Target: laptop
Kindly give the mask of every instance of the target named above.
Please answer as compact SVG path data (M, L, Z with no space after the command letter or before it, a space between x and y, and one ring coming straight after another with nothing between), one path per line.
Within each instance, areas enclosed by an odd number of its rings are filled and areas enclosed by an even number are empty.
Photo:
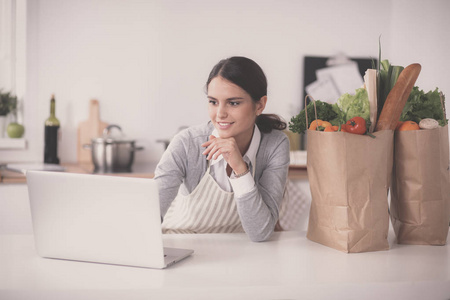
M164 248L162 237L159 196L156 182L152 179L102 175L82 174L48 171L29 171L26 173L36 251L40 257L110 264L162 269L168 267L192 254L194 250L186 249Z

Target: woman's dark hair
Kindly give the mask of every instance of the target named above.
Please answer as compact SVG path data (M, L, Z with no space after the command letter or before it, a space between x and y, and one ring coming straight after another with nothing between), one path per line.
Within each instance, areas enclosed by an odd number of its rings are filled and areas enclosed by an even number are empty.
M259 65L251 59L244 57L232 57L222 60L217 64L216 64L210 73L206 85L206 90L213 79L219 76L239 86L249 94L254 102L258 102L263 97L267 95L267 80L263 71ZM256 119L256 124L260 130L265 133L271 132L272 129L283 130L286 128L286 124L278 115L272 114L261 114Z

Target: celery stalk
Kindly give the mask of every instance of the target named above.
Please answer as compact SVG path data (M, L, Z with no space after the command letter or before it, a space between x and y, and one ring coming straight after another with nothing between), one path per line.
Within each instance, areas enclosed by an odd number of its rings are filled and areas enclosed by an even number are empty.
M378 100L377 107L378 107L377 112L377 119L378 119L385 102L387 96L386 91L388 89L386 85L387 85L388 79L389 62L386 60L385 61L381 61L380 65L380 69L378 70L377 83L377 96Z
M390 89L391 91L397 81L398 78L401 72L403 71L404 67L400 66L392 66L392 71L390 68L390 79L389 83Z
M380 69L378 75L378 83L377 81L378 89L377 87L378 95L378 118L383 107L387 97L397 81L400 74L404 68L401 66L391 66L388 60L383 60L380 65Z

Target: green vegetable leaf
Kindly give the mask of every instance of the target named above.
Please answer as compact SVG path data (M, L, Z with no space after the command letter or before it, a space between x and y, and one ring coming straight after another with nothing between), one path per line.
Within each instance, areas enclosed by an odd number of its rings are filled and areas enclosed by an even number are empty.
M416 85L411 92L400 117L400 121L413 121L419 123L422 119L427 118L431 118L437 120L440 124L442 126L448 123L448 119L445 119L443 110L440 98L440 94L437 87L434 91L430 91L426 93L422 90L421 91Z
M314 103L310 102L306 108L308 115L308 124L306 124L305 108L296 116L292 117L289 123L289 130L295 133L303 133L310 125L312 121L316 119L315 116ZM315 101L317 112L317 118L324 121L330 121L336 118L337 114L332 105L326 102L323 102L319 100Z

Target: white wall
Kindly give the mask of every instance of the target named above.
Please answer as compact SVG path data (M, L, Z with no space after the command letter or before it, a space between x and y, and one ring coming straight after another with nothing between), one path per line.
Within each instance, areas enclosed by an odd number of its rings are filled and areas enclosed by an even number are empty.
M424 69L417 84L426 91L437 86L445 92L450 90L447 71L450 67L450 60L445 56L448 52L450 20L447 15L450 10L450 1L442 0L423 1L391 0L369 1L352 0L338 1L329 0L303 1L234 0L224 1L196 0L113 1L107 0L28 0L28 73L25 123L29 149L25 151L2 151L0 161L23 160L43 160L43 124L49 113L49 100L52 93L56 94L57 104L56 113L62 124L62 137L60 157L63 162L76 162L76 129L79 123L87 119L89 99L96 98L100 100L101 118L106 122L119 124L128 135L137 139L147 150L137 153L136 161L158 161L164 147L154 141L172 136L180 126L197 124L208 120L204 90L204 84L210 70L220 59L235 55L243 55L253 58L264 68L269 81L269 101L266 111L279 114L287 120L299 111L302 94L303 60L304 55L319 55L328 56L341 52L354 57L378 57L378 37L382 34L382 54L393 63L404 65L415 62L421 63Z
M12 79L10 75L12 71L11 68L11 61L13 49L11 41L11 23L12 25L11 3L5 0L1 0L0 3L0 89L3 89L5 93L5 91L10 91L12 87Z
M413 62L419 62L422 66L422 71L415 85L426 91L439 87L447 96L447 118L450 118L450 82L448 72L450 65L450 60L448 56L450 52L450 20L449 16L450 12L450 1L446 0L418 1L396 0L392 2L393 4L392 9L395 13L391 20L391 41L390 57L396 63L400 65L406 65Z

